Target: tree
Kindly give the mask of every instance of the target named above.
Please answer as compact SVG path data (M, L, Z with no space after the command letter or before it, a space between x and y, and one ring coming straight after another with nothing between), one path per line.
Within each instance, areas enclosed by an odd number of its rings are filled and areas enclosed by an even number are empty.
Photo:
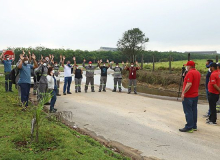
M124 33L122 39L119 39L117 43L118 50L120 51L128 57L130 61L134 62L136 59L137 54L143 51L144 44L149 41L149 37L148 39L143 32L138 28L134 28L125 32Z

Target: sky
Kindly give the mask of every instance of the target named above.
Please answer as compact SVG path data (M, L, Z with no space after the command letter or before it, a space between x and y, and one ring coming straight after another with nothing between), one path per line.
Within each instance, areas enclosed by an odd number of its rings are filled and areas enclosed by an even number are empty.
M90 50L96 50L102 47L116 47L117 42L122 36L125 31L134 28L138 28L144 32L149 41L146 45L145 50L170 51L218 51L220 54L220 8L220 0L0 0L1 9L0 10L0 50L9 47L31 47L42 46L50 48L56 48Z

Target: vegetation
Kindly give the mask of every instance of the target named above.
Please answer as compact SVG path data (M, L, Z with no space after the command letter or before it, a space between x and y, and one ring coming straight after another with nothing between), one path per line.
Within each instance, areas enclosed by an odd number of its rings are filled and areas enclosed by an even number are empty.
M63 124L52 119L44 119L41 123L41 127L39 131L39 142L31 141L31 120L33 115L31 107L26 112L22 112L19 106L19 99L17 96L17 92L14 88L14 93L5 93L4 88L4 77L0 77L0 92L3 94L0 94L0 126L1 124L0 133L0 159L5 160L36 159L52 159L56 160L65 159L75 159L79 160L96 159L113 159L129 159L114 152L109 149L104 147L98 142L87 136L82 135L75 131L69 128ZM46 117L46 113L41 111L42 115Z
M126 57L119 51L113 51L115 52L109 51L87 51L77 50L65 49L67 50L61 49L52 49L44 47L38 47L34 48L28 47L30 48L7 48L9 49L13 49L15 53L16 57L15 62L17 62L20 54L21 54L23 49L27 53L29 49L30 51L36 55L37 59L40 59L40 55L47 56L50 54L53 54L55 58L55 61L59 62L59 59L60 55L65 55L66 59L71 61L72 64L73 62L72 58L74 55L77 59L77 63L78 63L82 64L84 57L87 61L92 61L94 62L98 60L98 59L102 59L104 61L108 59L111 61L120 62L129 60L130 59ZM172 60L173 61L187 60L188 58L187 59L188 54L180 52L170 51L164 52L154 51L148 50L150 51L142 51L140 55L139 53L136 58L137 61L141 62L142 56L145 63L153 62L152 61L154 55L154 61L157 62L168 62L168 59L171 54ZM191 54L191 59L215 59L217 55L197 54Z
M149 38L145 37L145 34L138 28L134 28L132 29L127 31L123 33L123 35L122 39L119 39L117 43L117 46L119 50L120 51L125 55L126 55L131 62L137 61L136 60L136 56L142 52L144 48L145 43L149 41Z

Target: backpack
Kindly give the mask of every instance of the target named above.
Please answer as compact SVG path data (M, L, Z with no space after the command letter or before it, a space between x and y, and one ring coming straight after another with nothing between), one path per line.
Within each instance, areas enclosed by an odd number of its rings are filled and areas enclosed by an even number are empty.
M11 80L12 84L16 84L16 78L19 73L19 71L17 67L16 67L13 69L12 70L10 73Z

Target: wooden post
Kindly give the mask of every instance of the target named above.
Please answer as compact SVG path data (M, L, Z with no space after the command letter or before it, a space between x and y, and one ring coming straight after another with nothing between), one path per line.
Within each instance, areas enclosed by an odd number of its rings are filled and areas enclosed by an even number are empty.
M188 53L188 61L190 61L190 53Z
M216 64L218 61L218 55L216 55Z
M155 69L155 65L154 58L154 54L153 56L153 72Z
M171 73L171 54L169 57L169 73Z
M141 63L141 69L143 69L143 64L144 62L143 57L143 53L142 51Z

